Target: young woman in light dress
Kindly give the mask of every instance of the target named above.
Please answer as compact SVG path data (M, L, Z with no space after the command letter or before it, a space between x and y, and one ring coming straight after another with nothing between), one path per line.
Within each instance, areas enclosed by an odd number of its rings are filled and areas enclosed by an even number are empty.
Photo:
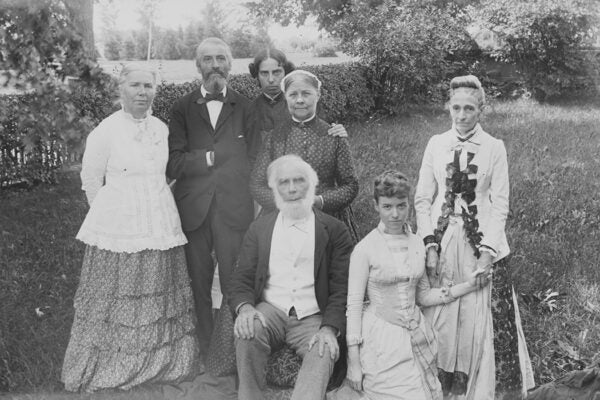
M420 307L451 303L462 296L476 291L485 284L486 277L478 279L483 270L474 270L463 283L434 289L430 287L425 270L425 248L421 238L412 233L408 224L411 188L406 177L396 171L386 171L374 180L374 205L380 217L379 225L356 245L351 257L349 275L347 312L348 382L355 390L362 391L363 399L376 400L442 400L441 386L437 376L436 358L437 354L436 335L421 313Z

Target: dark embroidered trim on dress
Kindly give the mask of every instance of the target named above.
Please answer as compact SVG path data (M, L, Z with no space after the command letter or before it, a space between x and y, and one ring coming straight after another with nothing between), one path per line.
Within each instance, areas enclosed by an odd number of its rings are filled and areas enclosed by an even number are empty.
M448 394L461 395L465 395L467 388L468 376L466 373L458 371L450 372L446 371L442 369L438 369L438 377L441 383L442 389L444 396L447 396Z
M475 153L467 152L467 165L465 169L460 172L460 157L462 149L454 151L454 160L446 165L446 184L445 201L442 206L442 211L437 223L437 227L434 231L435 240L438 244L438 252L441 251L441 240L448 226L450 215L454 212L456 196L460 195L467 205L467 210L463 206L461 213L467 238L473 249L476 257L479 258L480 254L478 247L483 235L478 229L479 225L477 218L477 205L469 205L475 201L475 190L477 183L477 179L469 179L469 175L477 174L478 166L470 163L474 157Z

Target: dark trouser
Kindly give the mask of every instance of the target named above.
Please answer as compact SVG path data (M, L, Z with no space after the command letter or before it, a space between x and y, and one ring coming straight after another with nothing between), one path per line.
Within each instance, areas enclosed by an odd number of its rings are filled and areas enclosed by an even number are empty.
M197 330L201 357L204 357L207 353L213 328L213 324L211 290L215 268L211 253L214 248L218 264L220 286L223 294L227 293L231 275L238 255L245 230L233 229L224 223L213 201L213 203L204 222L197 230L185 232L188 242L185 246L185 250L192 289L194 296L198 323Z

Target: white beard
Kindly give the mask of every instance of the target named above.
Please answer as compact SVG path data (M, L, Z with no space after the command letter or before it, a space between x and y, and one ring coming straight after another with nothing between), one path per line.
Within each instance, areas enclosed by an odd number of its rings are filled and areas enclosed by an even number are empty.
M276 205L284 217L296 220L307 218L310 214L314 201L314 188L308 190L305 198L293 201L284 201L278 191L274 189L274 196Z

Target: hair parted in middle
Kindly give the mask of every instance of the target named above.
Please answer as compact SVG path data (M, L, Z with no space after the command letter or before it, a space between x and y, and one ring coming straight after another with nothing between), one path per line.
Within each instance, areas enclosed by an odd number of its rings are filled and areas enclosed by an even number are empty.
M283 68L286 75L295 70L295 66L292 62L288 60L285 54L280 50L272 47L268 47L258 52L254 58L253 62L248 65L249 70L250 74L253 78L257 78L260 68L260 64L264 61L270 58L278 62L279 66Z
M380 197L395 197L401 199L410 197L411 191L411 186L406 176L400 172L393 170L388 170L374 178L374 186L373 195L376 202L378 201Z
M317 77L317 76L308 71L304 70L294 70L288 74L282 79L281 84L281 89L284 93L290 85L294 82L299 81L303 81L314 87L319 94L320 92L322 83Z

